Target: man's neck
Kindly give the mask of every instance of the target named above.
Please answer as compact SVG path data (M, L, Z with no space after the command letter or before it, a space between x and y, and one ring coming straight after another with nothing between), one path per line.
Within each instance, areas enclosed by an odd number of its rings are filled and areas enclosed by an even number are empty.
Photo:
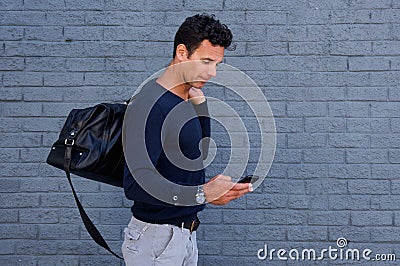
M156 81L159 84L166 89L170 91L185 100L185 101L189 99L189 91L191 87L189 84L183 82L183 78L182 77L179 73L178 71L174 71L174 61L171 62L171 63L164 72Z

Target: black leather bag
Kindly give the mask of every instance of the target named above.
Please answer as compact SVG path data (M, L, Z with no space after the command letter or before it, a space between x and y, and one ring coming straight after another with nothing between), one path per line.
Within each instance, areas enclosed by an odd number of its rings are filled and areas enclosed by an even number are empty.
M122 125L127 104L114 104L102 103L92 107L81 109L75 109L70 112L62 129L58 139L53 145L47 159L47 163L60 169L64 170L82 177L109 184L115 186L122 187L122 183L124 166L124 160L122 142Z
M124 164L125 163L122 144L122 126L127 104L112 104L102 103L95 106L83 109L75 109L70 112L62 129L58 139L53 145L47 159L47 163L65 171L83 222L87 230L96 243L105 248L115 256L121 259L123 259L111 250L106 242L86 213L77 196L71 180L70 173L86 178L115 186L122 187Z

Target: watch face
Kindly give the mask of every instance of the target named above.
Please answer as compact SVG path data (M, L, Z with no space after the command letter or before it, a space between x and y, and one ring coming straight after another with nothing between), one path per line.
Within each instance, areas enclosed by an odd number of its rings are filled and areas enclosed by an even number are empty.
M200 204L203 204L205 201L205 196L202 194L198 195L196 195L196 202Z

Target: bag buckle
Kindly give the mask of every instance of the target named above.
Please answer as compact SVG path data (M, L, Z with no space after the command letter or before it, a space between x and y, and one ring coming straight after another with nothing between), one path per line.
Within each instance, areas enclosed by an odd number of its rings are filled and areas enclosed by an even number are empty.
M65 145L69 146L73 146L74 144L74 139L76 134L75 131L71 131L70 135L66 138L64 144L65 142Z

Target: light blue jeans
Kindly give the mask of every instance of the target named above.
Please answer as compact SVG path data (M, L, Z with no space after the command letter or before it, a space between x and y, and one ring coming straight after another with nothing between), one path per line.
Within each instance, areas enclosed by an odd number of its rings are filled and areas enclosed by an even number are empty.
M191 233L188 229L166 224L153 224L144 222L133 217L125 230L125 235L122 250L124 260L127 266L133 266L137 265L142 266L179 266L177 265L193 266L197 265L198 256L198 252L196 240L196 232Z

